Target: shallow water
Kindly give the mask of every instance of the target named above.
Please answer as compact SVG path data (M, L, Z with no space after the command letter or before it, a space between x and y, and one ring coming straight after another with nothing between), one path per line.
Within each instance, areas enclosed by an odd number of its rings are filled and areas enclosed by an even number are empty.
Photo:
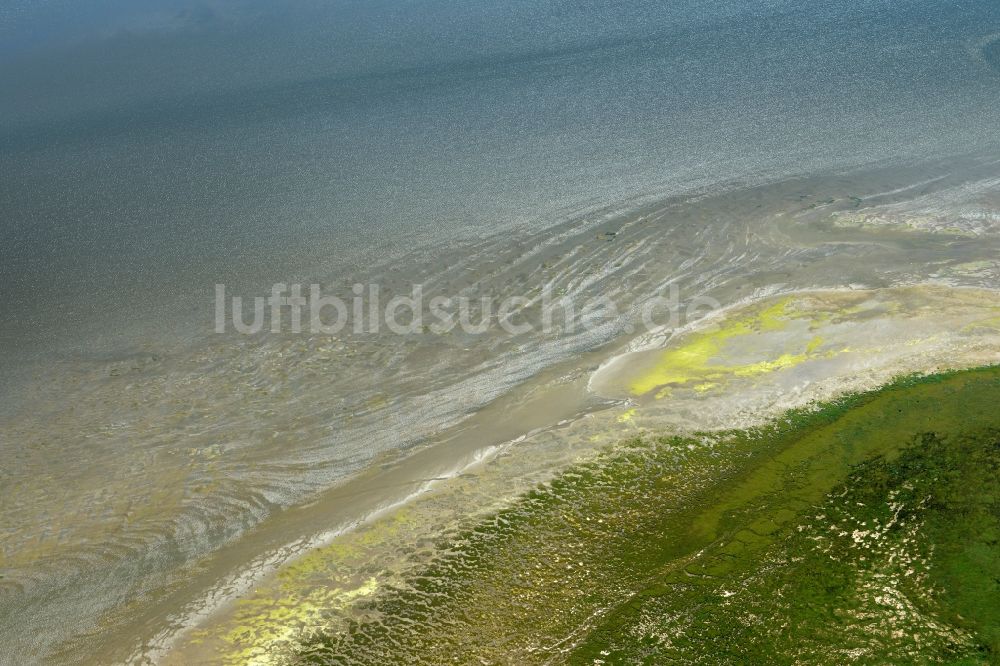
M643 197L660 197L733 179L753 181L885 160L902 161L968 152L995 142L997 73L990 65L1000 16L993 2L966 2L946 8L932 2L801 7L785 2L603 5L568 10L559 3L487 5L437 1L394 10L384 4L287 7L194 11L183 2L141 2L114 21L122 3L107 1L85 8L34 11L24 2L3 27L13 51L0 60L0 82L8 92L0 109L0 198L4 235L0 258L3 282L5 365L55 345L69 350L115 352L143 335L168 341L203 331L204 306L217 282L259 287L306 272L330 280L351 279L358 267L416 245L426 246L518 226L538 230L595 208L626 209ZM18 45L33 34L39 43Z

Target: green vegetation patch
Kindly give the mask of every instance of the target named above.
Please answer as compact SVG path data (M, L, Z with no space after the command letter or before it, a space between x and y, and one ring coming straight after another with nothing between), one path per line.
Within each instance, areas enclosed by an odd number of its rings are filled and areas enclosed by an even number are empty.
M769 427L714 435L633 440L535 490L490 519L439 543L440 555L410 580L384 585L381 592L362 602L348 620L331 618L331 630L302 646L292 661L310 663L821 663L989 662L999 649L998 474L1000 467L1000 368L986 368L929 377L903 379L881 390L790 413Z

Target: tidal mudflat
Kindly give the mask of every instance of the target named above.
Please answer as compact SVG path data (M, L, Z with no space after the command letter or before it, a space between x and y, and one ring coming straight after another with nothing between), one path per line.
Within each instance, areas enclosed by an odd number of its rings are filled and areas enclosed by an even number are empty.
M19 404L7 404L3 435L11 456L2 512L6 529L1 632L29 662L284 663L323 641L362 640L388 605L480 523L510 520L507 511L568 470L662 438L762 427L783 413L877 389L903 375L994 364L1000 348L997 251L1000 202L994 158L981 155L948 161L820 175L749 187L739 184L580 217L541 231L503 232L462 245L418 250L358 274L396 294L419 281L434 293L536 297L544 289L580 301L600 294L614 299L621 313L593 329L567 327L515 336L491 329L481 334L423 332L410 336L213 335L169 341L153 336L127 355L65 351L47 358L23 384ZM555 658L584 636L563 632L586 608L596 622L623 600L613 595L585 599L594 584L581 579L536 592L551 616L567 622L523 644ZM668 474L684 486L724 482L729 457L734 465L753 452L729 453L720 439ZM678 297L657 314L671 325L637 329L632 315L649 295L672 292ZM580 564L559 555L559 568L582 575ZM719 308L688 307L700 299L713 299ZM539 316L536 304L519 313L528 321ZM519 580L491 578L496 591ZM41 635L27 630L38 622L52 628ZM439 263L418 262L429 251ZM635 593L635 580L618 591Z

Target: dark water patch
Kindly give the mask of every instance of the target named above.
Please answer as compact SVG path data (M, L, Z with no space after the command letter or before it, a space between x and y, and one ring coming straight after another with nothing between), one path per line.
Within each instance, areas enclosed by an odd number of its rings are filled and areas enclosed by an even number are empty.
M1000 71L1000 37L998 37L986 45L986 46L983 50L983 56L986 62L991 65L995 69Z

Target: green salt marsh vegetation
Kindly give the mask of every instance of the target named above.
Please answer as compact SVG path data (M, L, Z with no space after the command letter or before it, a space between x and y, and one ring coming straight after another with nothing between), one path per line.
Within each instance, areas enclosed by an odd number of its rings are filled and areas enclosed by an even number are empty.
M634 438L538 487L492 517L442 540L432 561L408 579L384 582L377 593L358 602L347 621L310 638L292 657L299 663L771 663L995 663L1000 653L1000 374L998 366L926 376L902 378L881 389L790 412L765 427L719 433Z

